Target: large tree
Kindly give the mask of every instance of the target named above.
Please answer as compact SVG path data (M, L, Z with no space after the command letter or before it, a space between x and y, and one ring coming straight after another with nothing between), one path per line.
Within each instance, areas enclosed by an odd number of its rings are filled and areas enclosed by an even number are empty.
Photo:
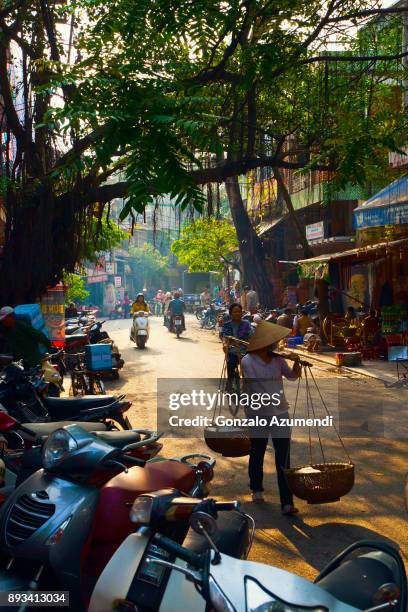
M231 179L228 190L234 189L234 177L256 168L298 169L306 166L335 172L347 169L352 180L362 181L375 156L381 158L386 150L398 150L405 118L397 107L388 113L367 113L367 95L372 101L378 89L386 93L391 88L388 72L392 65L394 79L402 77L400 59L408 54L394 44L382 52L373 36L353 49L350 45L350 25L385 14L375 0L194 0L110 0L84 0L80 6L69 0L65 6L58 0L4 0L0 10L0 82L3 129L16 154L6 160L3 186L7 218L6 243L0 269L0 301L13 303L35 298L46 286L59 280L64 270L72 271L83 246L83 227L89 223L89 209L101 214L102 207L116 197L126 197L123 216L142 210L156 195L169 194L181 205L202 206L204 197L199 185ZM262 265L263 250L245 215L242 198L234 197L233 208L241 252L246 249L256 260L256 283L268 289L268 281ZM9 67L10 59L21 67L14 98ZM325 51L334 34L347 50L340 54ZM370 87L355 98L356 90L369 79ZM402 8L392 8L386 14L399 18ZM355 140L344 129L345 120L353 129ZM327 96L336 78L335 96Z

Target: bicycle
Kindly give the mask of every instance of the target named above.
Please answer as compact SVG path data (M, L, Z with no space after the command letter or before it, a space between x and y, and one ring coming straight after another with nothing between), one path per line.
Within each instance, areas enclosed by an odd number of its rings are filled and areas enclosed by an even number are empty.
M101 377L100 373L91 371L86 369L84 359L84 353L79 353L69 356L77 358L71 373L71 384L69 392L69 396L88 395L105 395L106 391L104 383Z

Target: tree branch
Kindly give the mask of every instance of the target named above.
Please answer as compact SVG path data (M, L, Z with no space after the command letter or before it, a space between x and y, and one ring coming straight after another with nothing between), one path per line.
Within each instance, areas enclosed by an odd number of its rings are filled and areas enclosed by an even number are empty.
M378 16L392 14L400 14L408 11L407 7L389 7L391 8L368 9L349 13L341 16L333 17L328 20L329 23L334 23L342 21L346 21L359 18L363 18L373 16Z
M0 90L2 95L7 124L13 133L19 147L23 146L25 137L25 130L21 124L16 110L14 104L11 92L11 88L7 70L8 58L8 51L6 47L0 44Z
M379 55L357 56L331 55L323 55L310 57L300 61L299 64L303 65L321 61L328 62L353 62L376 61L389 61L394 60L401 59L408 56L408 51L397 54L391 55Z

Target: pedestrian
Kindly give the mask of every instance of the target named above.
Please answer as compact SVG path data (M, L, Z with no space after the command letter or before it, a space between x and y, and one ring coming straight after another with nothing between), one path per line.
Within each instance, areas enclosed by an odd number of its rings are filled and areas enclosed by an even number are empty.
M247 303L247 294L249 290L249 287L247 286L246 285L243 289L243 291L240 298L240 301L243 311L247 312L248 308Z
M209 287L205 287L204 291L200 294L200 302L202 307L207 307L209 304L211 300L211 293Z
M6 306L0 309L0 331L10 348L15 359L22 359L25 366L32 368L37 366L41 363L42 357L40 346L44 347L48 352L51 348L51 342L45 334L24 321L17 319L13 308Z
M247 409L247 415L253 418L256 414L260 418L265 417L268 424L264 427L254 428L251 433L251 439L248 470L249 478L249 485L252 492L252 500L256 503L264 503L263 472L265 451L270 437L273 444L275 456L275 461L282 514L291 515L298 512L293 503L293 496L288 486L285 475L284 470L290 467L290 427L281 427L276 424L270 424L272 416L276 416L279 420L289 418L288 410L289 406L284 394L282 377L286 377L289 380L297 380L301 374L301 367L299 361L295 361L293 368L289 367L285 359L274 353L278 342L290 334L288 329L278 325L271 325L267 322L261 320L249 342L246 355L242 360L242 367L245 385L250 397L254 394L259 398L263 393L271 398L279 397L279 403L272 401L267 405L263 404L261 409L252 410L250 405Z
M238 303L232 303L229 308L230 320L224 323L220 334L223 345L223 349L227 357L227 388L231 389L233 380L237 379L237 369L239 362L239 356L245 354L245 349L233 345L228 342L227 337L233 337L242 340L247 341L253 332L250 322L242 318L243 312L242 306Z
M131 306L131 300L129 296L127 291L126 290L124 294L123 305L124 317L125 319L129 317Z
M246 298L247 310L252 314L253 314L258 310L259 304L259 300L257 292L252 288L251 288L247 291Z
M68 319L73 318L77 318L78 316L78 311L74 302L71 302L65 310L65 318Z
M284 312L279 316L277 317L276 322L277 324L292 330L293 326L293 314L291 309L289 308L285 308Z

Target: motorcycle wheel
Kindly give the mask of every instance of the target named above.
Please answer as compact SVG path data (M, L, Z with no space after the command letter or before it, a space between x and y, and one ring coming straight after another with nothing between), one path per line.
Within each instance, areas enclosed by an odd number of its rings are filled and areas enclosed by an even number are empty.
M105 386L103 380L98 377L93 377L90 381L90 390L92 395L105 395L106 391Z
M71 373L71 385L69 391L69 395L72 396L85 395L89 394L89 383L86 379L85 375L81 372L75 372L75 371Z
M176 332L176 333L178 340L180 337L181 333L178 329Z
M144 336L137 336L136 341L137 347L140 349L144 349L145 347L146 341L146 337Z
M204 322L204 328L210 330L211 330L215 329L216 325L216 320L209 318Z
M200 321L202 320L202 315L203 311L201 310L196 310L195 313L197 320Z

